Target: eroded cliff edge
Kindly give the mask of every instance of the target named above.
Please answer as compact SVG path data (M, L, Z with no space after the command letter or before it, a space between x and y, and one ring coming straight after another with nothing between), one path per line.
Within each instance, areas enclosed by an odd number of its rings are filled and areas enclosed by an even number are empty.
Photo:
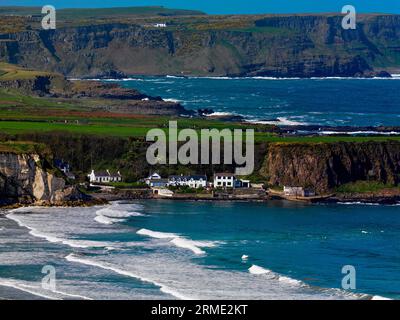
M68 184L66 180L59 171L51 166L46 155L36 152L29 151L25 153L10 149L5 151L2 145L0 151L0 206L18 204L51 205L60 205L77 203L84 200L89 200L87 196L78 191L76 187Z
M376 181L384 184L397 186L400 182L400 141L389 141L363 142L308 143L272 143L268 144L264 162L259 172L265 178L270 186L298 186L314 188L317 193L321 194L329 192L344 184L359 181Z
M56 71L72 77L123 74L182 75L306 77L388 75L383 70L395 73L400 69L400 15L358 15L357 30L344 30L341 26L342 15L284 15L263 17L251 16L203 17L186 21L179 18L166 21L170 27L164 28L150 28L134 18L126 23L107 22L100 24L88 21L86 25L64 26L48 31L34 29L0 34L0 60L50 71Z

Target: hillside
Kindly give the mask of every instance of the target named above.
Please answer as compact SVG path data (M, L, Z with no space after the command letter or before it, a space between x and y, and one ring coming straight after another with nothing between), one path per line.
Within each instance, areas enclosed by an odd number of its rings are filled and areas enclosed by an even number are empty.
M40 17L14 16L5 16L0 27L0 60L49 71L55 71L71 77L94 76L108 74L162 74L213 76L266 76L289 77L336 76L387 76L380 71L395 73L400 72L400 15L359 15L357 30L342 30L341 25L341 16L331 14L321 15L276 15L212 16L197 14L193 16L156 14L142 15L130 14L128 9L125 15L109 12L102 17L101 8L72 18L59 14L55 31L40 31ZM166 23L168 28L156 28L154 23Z

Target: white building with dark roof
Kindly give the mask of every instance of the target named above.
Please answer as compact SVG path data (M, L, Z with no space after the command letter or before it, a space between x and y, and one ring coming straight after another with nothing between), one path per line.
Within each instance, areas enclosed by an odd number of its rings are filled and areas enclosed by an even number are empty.
M104 171L98 171L92 170L92 171L88 176L91 183L104 183L117 182L121 182L122 180L122 176L119 171L116 173L112 173L108 170Z
M168 177L168 185L171 186L186 186L188 187L197 189L198 188L206 188L207 186L207 176L205 175L173 175Z
M247 180L238 179L234 174L230 173L217 173L215 174L214 175L214 188L250 188L250 182L251 181Z

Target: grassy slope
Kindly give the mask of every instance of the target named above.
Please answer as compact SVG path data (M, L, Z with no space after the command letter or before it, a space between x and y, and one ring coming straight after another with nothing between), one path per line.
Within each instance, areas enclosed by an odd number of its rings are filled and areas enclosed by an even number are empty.
M74 102L64 100L24 96L14 91L0 88L0 131L11 134L32 132L67 131L73 133L103 135L126 137L131 137L145 136L148 130L152 128L168 128L168 123L172 118L164 116L128 116L124 114L103 114L98 115L85 105L79 105ZM324 142L347 141L381 141L390 139L400 141L400 137L290 137L284 138L276 136L269 132L255 132L256 141L287 142ZM257 128L257 126L203 119L191 119L181 118L177 119L179 128L192 128L198 130L205 128L215 128L220 130L224 128L243 128Z
M30 142L16 141L7 141L5 142L0 142L0 153L13 153L17 154L30 153L42 153L46 151L47 153L47 147L42 144Z
M72 100L26 96L14 90L1 87L1 81L30 79L39 75L45 75L49 73L25 69L17 66L4 63L0 63L0 132L11 134L35 132L65 131L78 134L90 134L107 136L130 137L144 137L150 128L162 128L166 130L171 117L161 116L143 116L101 112L97 112L92 108L102 101L84 99ZM221 130L225 128L240 129L253 128L257 131L255 135L256 141L283 142L309 142L362 141L381 141L390 139L400 141L400 137L290 137L284 138L267 131L268 127L203 119L195 119L177 118L179 128L191 128L196 130L214 128Z
M15 65L7 64L9 63L0 62L0 81L20 80L33 79L38 76L43 76L52 75L52 73L26 69Z

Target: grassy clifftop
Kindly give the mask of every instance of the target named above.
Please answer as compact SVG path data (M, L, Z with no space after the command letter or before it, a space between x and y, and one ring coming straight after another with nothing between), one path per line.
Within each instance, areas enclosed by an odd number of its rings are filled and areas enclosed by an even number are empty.
M77 19L99 18L97 19L105 18L125 16L173 16L196 15L204 15L203 12L196 10L191 10L168 8L161 6L141 6L136 7L124 7L102 8L85 8L57 9L57 16L61 19ZM6 6L2 6L0 9L0 15L10 15L29 16L40 15L42 7Z
M21 16L5 16L0 23L0 60L57 72L73 77L80 76L94 76L114 71L129 74L174 74L226 76L324 77L329 76L373 76L385 71L396 73L400 72L400 15L358 15L357 30L343 30L341 26L342 14L302 15L203 15L188 11L192 15L169 13L167 9L142 8L126 9L111 9L82 10L74 9L58 12L57 29L46 32L40 28L41 15L33 17ZM167 28L156 27L155 23L167 23ZM6 31L10 25L16 26L14 31ZM12 24L6 19L19 20Z
M4 142L0 142L0 153L26 154L32 154L36 153L44 155L45 154L49 154L50 152L49 148L43 144L41 143L30 142L22 141L6 141Z
M0 81L26 80L33 79L40 76L55 76L56 74L51 72L41 71L30 69L20 67L16 65L3 62L0 62Z

